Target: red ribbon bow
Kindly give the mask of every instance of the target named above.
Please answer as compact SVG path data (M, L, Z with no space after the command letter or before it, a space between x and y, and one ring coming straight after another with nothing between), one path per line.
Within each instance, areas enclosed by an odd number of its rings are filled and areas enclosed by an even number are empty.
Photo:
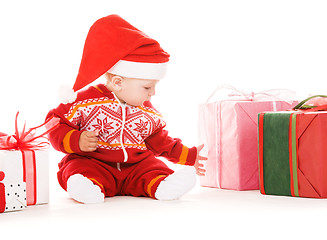
M6 135L0 137L0 150L38 150L43 149L49 146L48 138L45 136L49 133L56 128L59 124L59 118L52 117L48 119L42 124L36 127L31 128L27 131L25 130L26 126L26 122L24 125L23 130L19 133L17 120L19 112L17 112L15 120L15 134L10 136ZM35 135L35 131L43 126L47 129L45 132L39 135ZM38 141L41 139L45 139L47 141Z

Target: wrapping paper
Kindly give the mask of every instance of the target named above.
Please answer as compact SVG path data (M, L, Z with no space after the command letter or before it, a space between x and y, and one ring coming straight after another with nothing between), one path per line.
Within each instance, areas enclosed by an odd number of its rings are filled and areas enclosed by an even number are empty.
M5 176L4 172L0 171L0 213L21 210L25 208L26 208L26 183L25 183L18 178L12 182L9 183L5 181L4 182Z
M38 151L28 150L24 151L0 150L0 170L5 173L5 177L2 183L6 184L5 188L7 192L7 186L13 183L24 183L26 186L26 199L27 205L43 204L49 202L49 169L48 152L44 150L36 150Z
M289 111L291 112L267 113L263 113L259 115L259 157L260 179L260 190L262 194L279 195L299 197L327 198L327 148L325 147L327 140L327 111L316 112L298 111Z
M199 116L199 132L200 142L205 144L204 153L209 159L205 161L206 175L200 177L200 182L201 186L235 190L254 190L259 189L258 158L258 126L258 113L265 111L277 111L291 109L296 103L289 99L293 98L293 93L285 100L280 100L281 97L286 98L288 90L272 90L255 94L255 93L246 94L235 89L229 86L228 88L233 91L228 99L214 102L209 102L213 94L209 98L205 104L200 105Z

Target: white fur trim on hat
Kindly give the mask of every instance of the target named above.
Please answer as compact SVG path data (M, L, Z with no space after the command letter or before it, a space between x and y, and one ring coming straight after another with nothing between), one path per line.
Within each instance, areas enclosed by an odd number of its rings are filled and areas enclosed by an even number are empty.
M62 85L59 90L59 99L61 103L65 104L69 103L73 103L76 100L77 96L77 92L74 92L73 88L71 86L67 85Z
M125 77L132 78L148 79L155 80L159 80L163 78L165 76L168 62L160 63L151 63L135 62L123 60L119 60L113 67L108 70L108 72L113 74L118 75Z

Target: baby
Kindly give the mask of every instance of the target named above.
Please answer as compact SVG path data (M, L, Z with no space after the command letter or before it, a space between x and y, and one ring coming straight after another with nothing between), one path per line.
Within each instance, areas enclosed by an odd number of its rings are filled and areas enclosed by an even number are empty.
M111 197L117 195L143 196L161 200L170 200L177 199L192 189L195 184L195 172L199 175L203 175L205 171L199 161L207 159L199 154L203 146L189 148L183 145L180 139L175 139L168 136L162 116L150 103L151 97L155 95L156 84L164 76L169 58L168 54L160 47L159 43L134 27L117 15L110 15L96 21L90 29L85 44L79 72L73 88L74 93L69 100L49 112L47 118L54 116L60 118L60 126L49 134L50 142L54 148L67 154L59 164L58 180L63 189L75 200L82 203L98 203L103 202L105 197ZM175 172L169 168L156 156L162 156L172 162L190 166ZM82 89L102 75L107 79L106 84L101 84Z

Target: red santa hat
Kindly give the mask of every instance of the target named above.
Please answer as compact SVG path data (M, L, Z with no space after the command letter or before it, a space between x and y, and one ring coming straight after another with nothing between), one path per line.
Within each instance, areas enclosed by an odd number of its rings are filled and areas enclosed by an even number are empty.
M94 81L106 72L108 72L125 77L135 78L160 80L164 77L169 59L169 54L162 49L157 41L151 38L141 31L133 26L117 15L109 15L98 20L91 26L86 39L80 66L77 78L73 87L73 91L76 92ZM70 103L73 99L66 101Z

